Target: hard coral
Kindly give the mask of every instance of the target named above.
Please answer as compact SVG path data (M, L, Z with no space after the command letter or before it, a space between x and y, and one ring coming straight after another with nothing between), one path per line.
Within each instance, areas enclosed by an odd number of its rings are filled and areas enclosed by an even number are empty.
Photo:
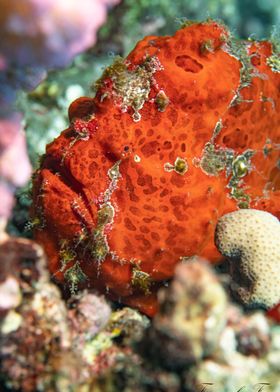
M128 346L124 349L114 344L113 338L121 333L115 331L114 322L110 320L111 309L104 299L86 291L81 292L79 296L71 297L68 303L62 299L61 294L56 285L50 281L50 277L46 265L46 261L43 251L39 245L32 241L26 239L6 236L6 239L0 239L0 365L1 391L6 390L4 384L8 390L27 392L36 391L73 391L88 390L89 386L95 383L94 379L115 365L116 357L132 353ZM115 319L123 319L124 324L131 325L131 317L114 312ZM137 330L132 324L130 333L134 335L133 328L139 334L140 327L146 316L139 315Z
M221 253L229 259L230 263L230 269L234 284L232 288L244 304L251 305L261 305L267 308L271 308L280 302L280 223L276 217L266 212L252 209L245 209L229 213L219 219L216 230L216 244Z
M271 68L268 60L273 54L272 46L269 42L235 41L223 26L211 21L182 27L173 37L145 37L125 60L117 59L97 83L97 97L74 102L69 110L71 125L49 146L34 181L33 216L37 223L36 238L44 246L49 257L49 267L56 281L68 283L73 290L80 286L90 286L107 293L111 297L137 307L148 314L154 314L157 287L172 276L176 265L182 257L197 254L215 262L220 257L214 245L214 229L219 217L240 207L253 207L279 214L279 170L277 164L279 158L280 74Z
M217 278L212 272L204 260L195 258L192 261L180 264L176 269L174 279L168 289L161 289L159 293L159 299L160 305L158 314L155 317L151 326L147 331L145 339L141 344L144 354L150 358L154 358L154 362L160 362L163 367L174 369L179 369L184 368L188 365L198 362L205 356L209 356L216 347L219 337L226 324L226 312L228 304L225 292Z

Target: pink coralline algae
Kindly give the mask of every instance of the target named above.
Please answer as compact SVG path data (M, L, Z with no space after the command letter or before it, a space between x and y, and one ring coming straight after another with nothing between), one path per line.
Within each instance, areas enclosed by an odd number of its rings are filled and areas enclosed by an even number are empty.
M6 219L9 217L13 204L13 194L16 187L23 186L28 180L31 174L31 166L28 159L26 148L25 137L21 125L22 116L18 113L14 113L13 115L7 118L0 118L0 193L1 197L0 212L0 218Z
M1 0L0 30L1 35L0 54L4 64L11 62L24 66L28 65L33 67L38 66L45 68L61 66L65 66L75 55L95 44L97 31L106 20L106 14L109 7L117 4L120 0L84 0L80 3L75 0L27 0L23 2L19 2L16 0Z
M31 167L29 163L21 123L21 115L15 111L14 104L17 92L20 88L29 90L35 87L46 75L47 70L67 65L75 55L95 44L97 31L105 21L108 9L118 3L118 0L85 0L81 2L74 0L27 0L23 1L11 0L1 0L0 29L1 39L0 48L0 76L1 82L0 99L0 194L1 198L0 217L6 219L10 214L13 204L13 194L16 186L21 186L27 182L31 172Z

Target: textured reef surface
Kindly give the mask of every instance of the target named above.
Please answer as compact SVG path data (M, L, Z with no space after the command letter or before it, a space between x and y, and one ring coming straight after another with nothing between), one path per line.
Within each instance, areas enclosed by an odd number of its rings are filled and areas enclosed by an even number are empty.
M150 315L156 311L156 293L159 287L173 276L175 267L180 260L196 255L203 256L214 262L221 257L214 244L214 232L218 217L240 208L255 208L265 210L280 218L279 189L280 182L279 167L280 134L279 130L280 64L276 46L269 42L241 41L235 40L223 25L211 21L197 24L186 24L174 36L160 37L150 36L140 41L126 59L117 58L96 84L97 93L94 99L83 97L73 102L69 109L70 126L49 145L34 178L32 218L36 238L45 248L51 273L57 281L66 283L73 292L79 287L94 287L112 298L136 307Z
M83 291L65 301L57 287L50 279L43 250L35 243L26 239L6 237L0 239L0 363L1 391L92 392L195 392L205 390L212 391L259 390L277 392L280 387L279 373L280 369L280 327L266 317L262 311L256 310L250 313L244 313L241 307L229 300L223 285L227 286L230 280L227 275L216 275L206 261L197 258L182 264L176 268L174 278L167 288L161 288L159 292L159 312L151 321L137 311L127 307L113 310L104 298L87 291Z

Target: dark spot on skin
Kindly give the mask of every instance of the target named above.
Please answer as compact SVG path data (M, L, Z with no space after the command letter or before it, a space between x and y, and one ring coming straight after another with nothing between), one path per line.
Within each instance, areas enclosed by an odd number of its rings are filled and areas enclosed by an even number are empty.
M143 239L142 241L144 249L146 250L151 249L152 245L151 245L150 241L146 240L148 239Z
M126 244L126 246L124 250L130 252L132 247L132 244L130 240L126 235L124 238L124 240Z
M124 223L127 229L131 231L136 231L136 226L134 226L134 225L129 218L125 218L124 221Z
M144 206L143 204L143 208L146 210L153 212L157 211L156 210L155 208L149 205L145 204Z
M141 210L139 208L131 206L129 209L132 214L137 216L141 216Z
M154 216L149 218L148 217L144 217L143 220L143 222L147 223L151 223L153 221L160 223L162 222L161 218Z
M142 225L144 226L140 226L140 228L139 228L142 233L146 234L150 232L150 229L146 226Z
M143 219L143 223L144 222L149 224L153 219L154 218L150 218L144 217Z
M154 193L159 189L156 187L149 187L151 188L144 189L143 192L144 194L149 195Z
M188 218L188 216L187 215L183 213L183 208L178 208L178 207L173 209L173 213L177 220L177 221L182 222L187 222Z
M168 195L169 194L169 190L167 189L165 189L160 193L160 197L164 197Z
M158 233L152 232L151 231L151 236L153 240L158 241L160 240L160 235Z
M134 193L130 193L129 196L130 200L134 202L139 202L140 200L140 198L136 195Z
M176 65L181 68L186 72L196 73L200 72L203 68L203 65L201 64L191 57L186 55L180 55L182 56L177 56L175 60Z
M126 177L126 189L128 192L132 192L133 193L135 188L133 184L130 176L128 174Z
M146 182L144 176L139 176L137 180L137 184L140 186L145 186Z
M167 225L167 229L170 233L171 234L176 235L182 233L180 234L185 234L186 232L186 228L179 225L170 221Z
M174 172L173 174L172 172L171 183L178 188L180 188L184 187L186 183L185 181L185 177L178 174Z
M141 151L143 155L147 158L156 153L159 146L159 143L156 141L152 141L145 144L145 145L141 147Z
M142 235L136 235L135 237L138 241L142 242L143 246L143 250L146 250L151 248L151 244L145 237L145 236L141 234Z
M174 206L180 205L184 205L185 203L184 204L185 199L184 196L174 196L170 197L170 203Z
M92 150L92 149L88 151L88 156L90 159L94 159L98 157L98 152L96 150Z
M88 168L89 174L93 176L97 174L96 173L98 169L98 165L97 163L93 161L93 163L92 161Z
M146 138L144 137L140 139L138 144L141 145L145 142Z
M167 117L171 122L172 126L175 126L177 122L178 118L178 114L176 110L171 108L165 113L167 113Z
M113 151L112 152L112 148L109 143L104 143L102 146L104 156L110 161L114 163L118 161L119 160L119 156Z
M165 141L163 144L163 149L167 149L167 150L172 148L172 143L169 141Z
M146 187L148 187L143 190L144 195L145 194L151 194L157 191L158 188L154 186L152 180L153 182L152 176L150 175L145 175L145 179Z
M172 233L172 235L169 235L166 240L166 244L169 246L175 247L174 246L175 242L176 244L175 237Z

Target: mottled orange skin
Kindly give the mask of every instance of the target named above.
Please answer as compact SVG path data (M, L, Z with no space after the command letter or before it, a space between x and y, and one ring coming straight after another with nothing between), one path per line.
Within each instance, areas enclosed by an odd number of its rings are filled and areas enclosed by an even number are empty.
M132 117L133 110L130 106L124 113L112 93L113 87L110 78L105 79L94 100L85 98L72 104L68 112L73 124L47 147L46 155L34 181L34 199L33 214L43 217L44 227L36 230L36 238L44 246L49 257L49 268L57 280L63 282L64 278L59 253L62 240L73 241L84 233L89 238L97 223L97 213L104 201L104 193L110 185L108 170L119 160L120 177L109 199L115 211L113 222L106 225L104 230L110 250L106 258L98 263L90 255L87 246L75 245L76 257L88 279L84 284L106 293L112 298L133 306L150 315L156 310L156 291L161 284L172 277L176 265L183 256L199 255L213 262L221 258L214 244L214 230L218 218L224 214L238 208L237 201L229 196L228 179L224 169L217 176L206 174L197 163L202 156L205 144L213 139L213 131L218 121L222 118L223 127L214 141L216 148L232 148L237 155L248 149L254 150L251 169L242 180L242 187L251 198L250 207L264 209L280 216L279 191L279 170L276 166L279 156L280 130L280 74L272 71L265 61L272 51L271 45L266 42L248 43L254 74L248 87L240 88L240 76L241 62L224 49L228 34L223 27L213 22L190 25L180 30L172 37L145 37L125 60L131 70L144 62L147 56L156 56L162 67L153 74L149 96L140 111L141 121L135 122ZM152 282L149 294L132 283L132 271L136 267L149 274ZM188 169L185 174L165 170L164 165L168 163L173 164L178 156L188 162ZM164 111L159 110L155 98L162 89L169 101ZM77 135L75 127L81 128L81 120L87 130L87 136L73 142ZM243 99L230 105L239 88ZM266 155L262 152L269 138L272 147ZM211 50L204 50L206 42L211 41Z

